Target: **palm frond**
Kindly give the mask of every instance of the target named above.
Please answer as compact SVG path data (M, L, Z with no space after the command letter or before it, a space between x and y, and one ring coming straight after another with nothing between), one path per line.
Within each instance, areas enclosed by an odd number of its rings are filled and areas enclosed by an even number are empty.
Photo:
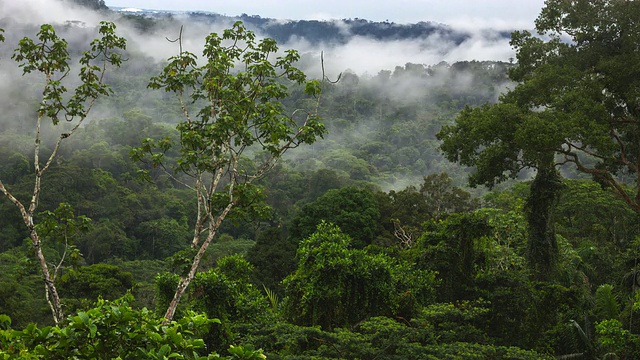
M278 309L279 305L279 298L277 294L273 291L268 288L264 285L263 285L266 295L271 304L272 309L275 313Z

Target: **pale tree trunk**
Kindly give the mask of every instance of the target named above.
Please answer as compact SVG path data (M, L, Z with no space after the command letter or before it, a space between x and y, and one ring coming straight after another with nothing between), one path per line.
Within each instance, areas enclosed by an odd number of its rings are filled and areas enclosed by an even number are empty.
M248 185L265 174L289 148L293 148L306 141L298 139L305 130L310 120L317 118L317 106L315 116L308 113L303 125L299 125L291 136L283 136L278 142L268 138L269 133L260 134L263 130L256 124L249 123L240 133L256 131L255 139L246 144L237 130L232 129L222 135L215 133L209 133L204 136L216 150L212 152L207 146L203 148L196 145L195 150L200 151L210 157L210 162L205 166L201 166L191 158L187 160L188 165L194 167L180 170L195 179L195 188L198 206L193 239L191 248L198 251L192 260L190 269L186 275L181 275L174 296L167 309L164 318L164 324L172 322L178 306L189 285L195 277L201 261L222 223L231 210L237 205L237 197L233 187L237 184ZM263 164L249 174L238 170L239 160L243 152L252 143L261 144L264 150L269 150L270 155ZM181 109L188 125L186 130L181 130L181 137L183 131L193 131L192 126L196 127L204 125L193 121L183 98L182 87L175 89L162 79L163 75L152 83L154 87L163 88L168 91L173 91L177 93ZM218 190L223 175L229 175L229 197L225 207L219 213L213 214L211 201ZM208 93L211 104L211 114L209 119L213 125L217 118L216 109L219 107L217 93ZM252 101L257 101L260 92L256 90L247 96ZM208 187L203 185L203 178L204 174L211 177L211 182ZM248 106L244 119L252 119L251 111L254 107ZM268 139L267 143L278 148L274 149L262 143L262 136ZM207 231L206 239L201 243L202 234ZM243 102L247 94L240 93ZM296 110L291 117L292 121L299 110ZM176 71L184 71L179 65ZM319 103L319 95L316 101ZM188 146L194 146L188 142Z
M224 219L232 209L235 203L232 199L220 215L216 218L215 222L210 222L208 235L204 242L201 245L192 262L191 268L186 276L181 276L173 298L164 316L166 324L172 321L179 303L183 295L190 283L194 278L199 266L201 260L210 244L211 243Z
M64 313L61 305L61 301L54 282L55 280L55 273L52 275L49 271L44 255L42 252L39 239L37 232L33 229L31 236L32 241L38 262L40 266L45 284L45 295L51 309L55 324L57 324L64 319Z
M198 250L192 261L190 269L187 275L181 275L181 277L171 302L168 307L164 317L164 324L168 323L172 321L181 299L190 283L194 278L199 267L200 262L204 256L210 244L213 240L220 226L228 214L232 209L236 203L234 196L234 189L237 173L238 157L234 155L231 144L233 139L231 137L224 146L225 152L229 157L229 162L228 167L221 167L215 173L208 188L203 183L202 172L195 176L196 180L195 188L198 205L196 222L194 230L194 235L191 247ZM223 175L227 170L231 175L229 189L229 201L227 205L217 217L213 215L210 201L218 189ZM208 224L207 229L208 233L206 239L200 245L200 239L203 232L205 223Z
M56 142L52 153L47 160L45 164L41 167L39 154L40 146L40 135L42 115L37 118L36 129L36 135L34 153L34 159L35 175L33 192L28 209L16 198L9 191L0 180L0 191L13 203L17 206L20 212L24 223L29 233L34 250L42 275L45 286L45 296L52 312L53 320L57 324L64 318L64 314L60 298L55 285L55 281L57 270L56 266L53 273L50 271L41 247L41 240L35 226L33 218L38 205L39 196L41 189L41 179L44 173L52 163L60 147L61 142L75 132L84 119L84 116L80 120L69 132L61 134Z
M233 142L233 138L227 139L225 151L231 158L227 169L231 173L229 195L229 202L220 214L216 217L211 213L210 202L212 196L216 191L223 175L225 168L220 168L214 175L208 190L202 187L202 173L196 176L196 184L195 188L198 201L197 217L194 232L194 237L191 245L193 249L199 248L194 258L189 271L187 275L181 277L171 302L165 314L164 319L165 324L172 321L181 299L190 283L194 278L199 266L200 262L222 223L228 214L236 204L237 199L234 198L234 186L238 178L237 168L239 163L239 154L234 153L231 145ZM304 131L302 126L291 139L281 147L277 156L273 156L262 165L254 174L244 178L243 184L250 184L255 180L260 178L275 165L275 163L286 150L290 148L295 140ZM203 243L198 248L199 240L204 228L204 223L208 223L208 232L207 237ZM188 119L188 114L183 106L183 110Z
M23 75L29 73L39 73L44 76L45 81L36 119L34 157L34 188L28 208L10 193L10 192L0 180L0 192L18 207L29 233L45 284L47 301L51 308L54 321L58 324L64 317L61 301L55 285L56 276L65 258L66 249L58 265L54 264L50 270L42 250L42 242L34 222L41 186L41 178L55 158L62 142L78 130L93 107L99 95L108 96L110 88L103 83L108 64L119 68L122 59L118 49L125 50L126 40L115 35L113 23L102 22L99 28L100 37L91 42L91 49L83 53L79 63L83 66L79 74L80 85L76 87L71 96L63 85L63 80L72 72L69 63L71 57L67 50L67 42L57 36L51 26L43 26L35 43L26 37L20 44L12 56L23 70ZM41 130L42 121L46 118L51 120L54 126L63 118L68 122L75 122L67 132L60 134L49 157L41 164L40 160Z
M37 177L36 186L32 202L28 211L25 209L24 205L9 192L0 180L0 191L13 203L18 207L21 213L23 221L28 229L34 250L36 256L40 267L45 285L45 295L51 309L54 322L57 324L64 318L64 313L61 304L60 298L54 283L55 279L55 273L52 275L49 269L45 258L41 248L41 242L33 221L33 212L35 211L39 189L39 177Z

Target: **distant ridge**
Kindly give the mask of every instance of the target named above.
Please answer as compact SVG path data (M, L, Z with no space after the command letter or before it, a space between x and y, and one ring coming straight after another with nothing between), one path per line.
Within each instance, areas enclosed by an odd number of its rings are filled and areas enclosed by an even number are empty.
M187 16L193 20L204 23L229 22L240 20L250 29L266 35L280 42L287 42L296 38L304 39L312 44L345 44L355 37L363 37L378 40L410 40L429 37L434 35L445 41L460 44L472 36L470 32L455 29L447 25L434 22L420 22L412 24L400 24L386 21L382 22L376 22L358 18L352 19L320 20L287 20L268 18L264 18L258 15L243 14L238 16L230 16L207 11L178 11L116 7L110 7L114 11L119 12L128 17L144 17L145 29L150 26L148 19L159 19L180 15ZM509 38L511 31L495 31L488 29L483 31L492 33L492 38Z

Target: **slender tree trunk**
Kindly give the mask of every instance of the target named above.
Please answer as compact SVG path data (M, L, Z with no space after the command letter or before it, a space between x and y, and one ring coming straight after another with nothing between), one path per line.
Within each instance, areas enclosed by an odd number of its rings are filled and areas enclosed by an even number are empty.
M64 313L61 305L61 301L54 282L55 275L52 276L41 248L41 242L33 220L33 214L35 210L37 202L37 197L39 190L39 179L37 176L36 185L36 189L30 205L29 210L25 209L24 205L8 191L0 180L0 192L4 194L9 200L17 206L21 213L23 221L29 232L32 243L42 274L45 285L46 297L52 312L53 319L56 324L60 322L64 317Z
M30 235L42 274L45 285L46 297L48 303L51 309L54 321L57 325L64 317L64 313L61 305L61 301L54 282L55 280L55 275L51 275L43 253L42 252L40 241L37 232L33 229Z
M190 270L186 276L182 276L175 291L174 296L164 316L164 324L168 323L172 321L179 303L190 283L194 278L199 266L199 264L210 244L211 243L224 219L236 203L232 200L225 208L221 214L216 218L215 222L210 223L207 237L200 247L193 260Z

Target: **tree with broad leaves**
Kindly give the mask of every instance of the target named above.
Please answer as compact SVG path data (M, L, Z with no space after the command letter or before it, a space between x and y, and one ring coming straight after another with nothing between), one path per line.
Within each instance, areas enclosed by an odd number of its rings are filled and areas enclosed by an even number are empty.
M536 242L547 250L531 249L533 255L540 258L552 256L555 248L551 217L553 207L560 189L560 180L556 168L563 164L572 164L579 171L590 175L621 197L636 213L640 213L640 89L640 22L640 2L623 0L547 0L536 22L537 37L526 31L513 32L511 43L517 51L517 65L510 70L509 77L519 84L500 98L497 104L465 109L459 114L454 125L444 127L438 135L447 159L476 167L469 180L472 185L493 185L510 177L515 178L524 168L538 169L528 204L529 221L534 248ZM631 194L622 182L622 175L631 175L635 180L635 195Z
M126 41L115 34L115 24L102 21L98 28L99 37L91 42L89 50L85 51L79 59L80 68L78 76L80 82L71 95L65 85L71 81L71 58L67 49L67 42L58 36L51 25L42 25L36 39L25 38L21 40L12 57L23 70L23 74L38 73L44 77L42 96L35 118L34 173L34 185L32 195L28 202L21 201L0 181L0 192L10 201L17 206L29 233L45 284L47 298L56 324L65 318L57 290L54 283L57 271L51 272L42 250L42 238L39 232L39 227L34 221L41 189L41 182L44 174L50 167L57 155L62 142L76 132L88 115L99 96L107 96L112 92L110 88L103 80L107 69L112 66L119 67L123 60L120 51L125 49ZM43 122L47 119L51 120L54 125L58 125L62 119L71 124L70 129L59 135L48 158L42 163L40 156Z
M197 272L200 262L226 216L264 213L262 189L253 183L271 169L286 151L305 143L312 143L326 132L316 110L309 111L297 110L287 116L280 100L288 96L285 80L304 85L305 92L319 101L321 82L317 80L307 81L305 74L293 66L300 57L295 50L288 50L279 56L276 41L268 38L257 41L254 33L245 29L240 21L221 35L214 33L207 36L203 53L204 61L200 62L194 54L181 49L178 55L170 58L167 65L159 76L152 78L149 87L175 93L184 116L183 121L178 124L180 154L173 170L192 179L182 183L195 191L197 202L197 215L190 249L177 255L183 263L181 277L173 298L165 314L166 321L171 321L182 296ZM162 154L175 144L169 139L157 141L146 139L132 154L134 159L151 161L154 165L169 170ZM255 162L248 160L246 156L249 150L257 155Z
M283 280L286 295L283 301L284 315L294 323L301 325L320 326L325 329L332 329L336 327L352 327L373 316L389 316L409 322L421 307L434 301L436 280L434 271L416 269L407 261L395 259L383 253L373 253L365 249L354 249L350 236L342 232L337 226L323 221L317 227L315 232L300 242L297 250L298 268Z
M292 220L290 235L295 241L299 241L311 235L317 230L317 226L323 221L330 222L338 226L352 238L354 247L362 248L372 243L375 237L380 215L377 202L373 194L370 190L353 186L349 186L338 189L331 189L314 201L304 205Z
M424 200L424 209L428 217L437 221L449 214L470 212L480 207L480 202L477 198L472 198L471 194L460 187L454 186L451 177L446 173L428 175L423 178L423 183L420 187L420 194Z

